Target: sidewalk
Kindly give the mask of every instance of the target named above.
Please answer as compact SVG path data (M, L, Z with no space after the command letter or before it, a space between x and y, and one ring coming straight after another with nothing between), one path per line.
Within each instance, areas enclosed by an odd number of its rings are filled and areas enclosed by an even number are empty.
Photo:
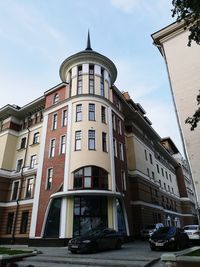
M83 267L84 266L104 266L117 267L115 266L124 267L131 267L154 266L153 263L160 258L160 255L164 252L160 251L151 251L148 242L142 241L134 241L136 242L127 243L123 245L122 249L96 253L92 254L72 254L68 251L67 247L35 247L33 248L29 247L29 249L37 249L43 253L30 258L26 258L24 262L19 262L19 267L26 266L30 263L36 267L41 266L41 267L46 266L51 267L56 266L60 267L65 266L65 267L70 266L74 267L77 266ZM23 246L13 246L11 247L23 249Z

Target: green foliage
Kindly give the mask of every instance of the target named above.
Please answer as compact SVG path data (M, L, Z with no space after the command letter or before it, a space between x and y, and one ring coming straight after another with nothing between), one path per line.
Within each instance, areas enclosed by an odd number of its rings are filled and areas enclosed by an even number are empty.
M185 123L187 123L191 125L191 130L193 130L197 127L198 123L200 120L200 108L198 108L195 112L193 116L192 117L188 117L185 121ZM197 98L198 106L200 103L200 92L199 95L198 94Z
M200 250L199 249L194 251L193 251L183 256L200 256Z
M194 41L199 45L200 45L200 0L172 0L172 4L174 7L174 9L172 9L172 17L177 17L177 21L185 20L185 25L186 25L185 29L189 28L188 29L189 31L188 42L188 46L191 46L191 42Z
M33 251L29 251L17 250L13 250L9 248L1 247L0 250L0 255L5 255L3 254L10 255L15 255L27 253L31 253Z

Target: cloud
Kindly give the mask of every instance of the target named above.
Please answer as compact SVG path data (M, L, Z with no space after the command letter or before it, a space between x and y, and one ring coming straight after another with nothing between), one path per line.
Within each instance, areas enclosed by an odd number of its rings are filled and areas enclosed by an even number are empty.
M118 8L125 12L126 13L130 13L136 8L137 8L138 5L140 1L136 0L111 0L111 4L117 8Z

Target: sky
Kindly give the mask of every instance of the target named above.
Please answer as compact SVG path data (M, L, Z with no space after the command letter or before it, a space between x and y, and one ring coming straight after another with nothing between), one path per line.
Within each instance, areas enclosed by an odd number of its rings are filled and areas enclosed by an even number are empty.
M151 34L161 29L175 21L171 14L172 5L170 0L77 0L73 1L67 0L5 0L0 0L0 108L8 104L25 105L43 95L45 91L60 83L59 70L61 63L69 56L85 49L88 29L90 30L91 43L92 49L110 58L117 67L118 75L115 84L120 91L128 91L133 101L142 105L152 123L153 127L161 137L171 137L182 154L182 146L174 109L164 60L158 50L153 44Z

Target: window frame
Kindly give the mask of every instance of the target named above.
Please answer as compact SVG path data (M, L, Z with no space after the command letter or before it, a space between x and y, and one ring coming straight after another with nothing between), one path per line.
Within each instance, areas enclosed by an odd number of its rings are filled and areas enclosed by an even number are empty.
M76 131L75 132L75 149L74 147L75 151L80 151L82 148L82 131L80 130Z
M107 139L107 133L106 132L102 132L102 151L104 152L108 152Z
M33 144L39 144L39 140L40 132L35 132L33 136Z
M119 142L119 159L122 161L124 161L124 147L123 143Z
M105 96L105 92L104 77L104 73L105 69L101 67L101 71L100 82L100 94L103 98Z
M77 104L76 107L76 122L82 121L82 104Z
M88 120L91 121L95 121L95 104L91 103L89 103L88 106Z
M88 130L88 150L95 150L96 148L96 134L95 130Z
M33 154L35 155L31 155L30 158L30 164L29 168L31 169L35 169L34 168L36 164L37 156L37 154Z
M62 111L62 127L66 127L67 126L68 118L68 109L66 109Z
M17 200L19 197L20 189L19 191L21 184L21 182L18 178L18 180L14 180L12 183L12 187L11 191L10 200L11 201ZM15 185L17 182L18 184L17 192L16 193L15 192ZM16 195L13 194L15 193L15 194ZM15 196L15 198L13 197Z
M46 175L46 181L45 190L51 190L52 186L53 178L53 167L49 167L51 168L47 168Z
M101 122L106 124L106 107L102 106L101 107Z
M6 230L6 234L12 234L13 229L13 225L15 213L13 212L8 212L7 217ZM10 220L10 215L12 215L12 219L10 222L9 218Z
M21 219L20 228L20 234L26 234L28 229L29 216L29 212L27 209L26 211L22 211Z
M89 88L88 93L90 94L94 94L95 90L94 91L95 84L95 80L94 76L95 78L94 71L94 64L89 64L89 83L88 88L89 86L88 90Z
M26 143L27 139L28 138L25 137L21 138L20 150L21 149L25 149L26 147Z
M54 138L50 140L49 151L49 158L53 158L55 155L56 140L55 138Z
M113 138L113 149L114 157L118 157L118 152L117 143L117 139L115 138Z
M61 155L65 154L66 150L66 135L62 135L60 138L60 155Z
M23 159L18 159L17 161L16 168L16 172L20 172L22 170L23 166ZM21 164L18 163L21 162Z
M53 97L53 102L52 100L53 104L57 104L59 101L59 94L57 93L55 93Z
M56 113L55 112L52 116L52 130L56 130L57 129L58 121L58 114Z
M77 66L77 95L81 95L82 93L83 88L82 73L82 65L78 65L80 66Z
M34 177L28 177L26 180L26 188L24 196L25 199L28 199L33 197L34 183ZM31 191L30 192L30 193L27 192ZM29 182L32 181L31 183ZM30 190L29 188L30 185Z

